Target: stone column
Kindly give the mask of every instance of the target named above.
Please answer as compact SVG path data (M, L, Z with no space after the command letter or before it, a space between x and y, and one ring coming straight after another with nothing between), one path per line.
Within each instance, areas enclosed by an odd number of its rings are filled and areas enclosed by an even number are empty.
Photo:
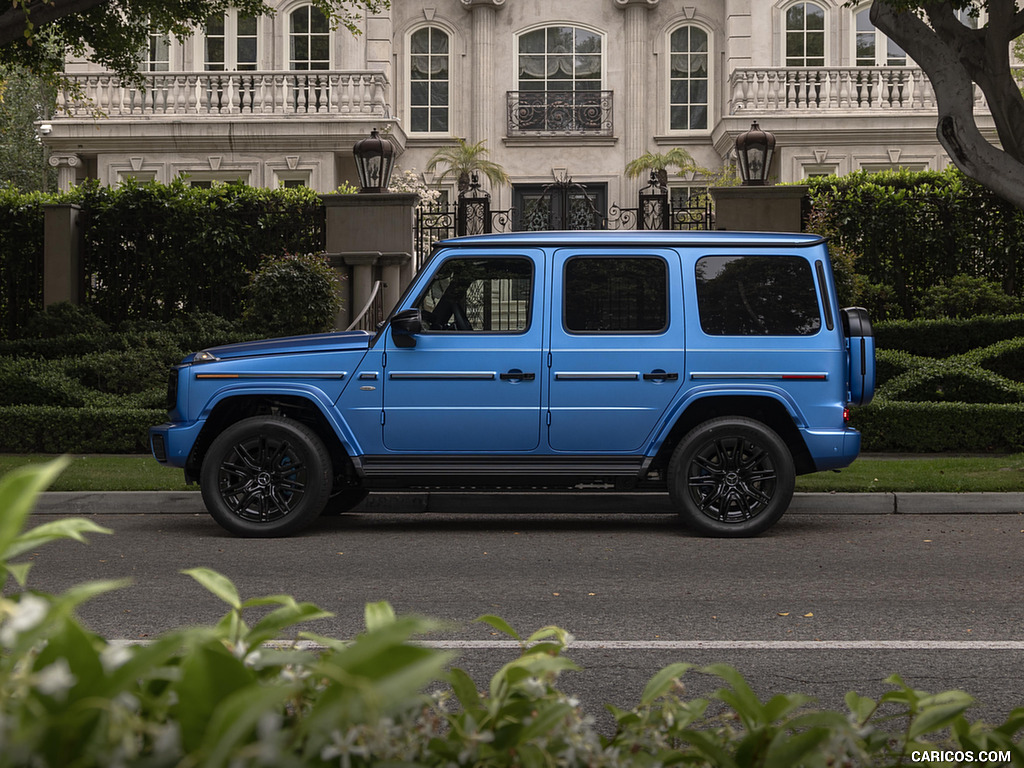
M748 186L712 187L710 191L715 203L715 227L720 230L751 231L801 232L809 209L808 187L800 185L782 185L778 186Z
M326 209L325 246L332 263L347 281L347 295L336 325L342 330L350 324L369 299L374 284L378 279L383 282L385 312L389 312L412 276L411 264L415 238L415 208L419 199L415 193L360 193L356 194L327 194L321 196Z
M493 149L494 140L501 135L495 124L495 113L498 104L504 111L505 99L495 97L496 92L493 76L495 66L493 53L495 32L496 11L506 4L506 0L461 0L463 7L472 14L472 37L470 67L472 77L471 86L472 108L470 130L468 140L470 144L483 140L488 140L488 147Z
M59 302L82 303L82 281L80 261L80 249L81 235L79 221L80 207L73 204L44 204L44 252L43 275L43 307Z
M48 161L51 166L58 168L58 187L59 191L64 192L68 191L75 185L77 178L77 167L81 164L81 159L77 154L69 153L52 153Z
M615 0L615 4L625 12L625 48L624 69L625 85L622 104L616 107L617 120L622 120L622 130L626 160L630 161L641 155L647 150L648 134L648 119L652 111L652 102L648 100L647 85L647 75L649 63L648 32L648 10L657 6L660 0Z

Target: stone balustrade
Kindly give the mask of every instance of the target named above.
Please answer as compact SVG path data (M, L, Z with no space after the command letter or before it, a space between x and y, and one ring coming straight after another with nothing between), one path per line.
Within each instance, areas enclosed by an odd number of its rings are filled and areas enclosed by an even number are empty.
M66 91L58 99L59 114L74 117L101 114L111 117L155 116L296 115L332 115L359 117L385 117L389 115L387 77L380 72L306 71L236 71L232 72L144 72L145 86L141 88L121 82L117 76L109 73L69 74L69 79L80 87L81 99Z
M733 70L730 79L729 113L735 115L751 111L760 113L775 111L840 112L856 113L872 110L886 111L895 110L935 113L936 107L934 91L925 73L916 67L779 67L775 68L746 68ZM975 105L976 110L988 111L980 90L976 88Z

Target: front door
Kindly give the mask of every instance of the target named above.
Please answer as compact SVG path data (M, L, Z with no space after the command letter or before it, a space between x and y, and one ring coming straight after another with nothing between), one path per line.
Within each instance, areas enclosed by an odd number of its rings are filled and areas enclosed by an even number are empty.
M552 271L554 300L550 319L549 420L549 443L554 451L616 453L641 449L682 383L684 366L682 298L678 256L672 252L624 253L611 250L556 250Z
M383 441L387 450L450 453L524 452L536 449L540 442L542 368L543 312L537 297L543 295L543 254L539 252L510 254L468 254L463 251L441 263L428 286L406 306L420 308L424 323L423 333L414 334L415 347L398 347L388 333L384 377Z

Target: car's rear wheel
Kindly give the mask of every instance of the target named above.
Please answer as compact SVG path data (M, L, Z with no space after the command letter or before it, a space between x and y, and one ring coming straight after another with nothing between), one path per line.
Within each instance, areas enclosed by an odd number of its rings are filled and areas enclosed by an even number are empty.
M787 446L775 432L760 422L741 417L711 419L689 432L676 447L669 464L669 489L672 500L687 527L706 535L721 537L747 537L762 533L779 520L791 502L795 479L794 461Z
M325 506L331 487L332 466L329 455L321 440L310 428L294 420L273 416L247 418L230 426L213 441L204 459L200 474L200 484L203 498L210 515L225 529L235 534L248 537L270 537L290 535L304 528L317 518Z

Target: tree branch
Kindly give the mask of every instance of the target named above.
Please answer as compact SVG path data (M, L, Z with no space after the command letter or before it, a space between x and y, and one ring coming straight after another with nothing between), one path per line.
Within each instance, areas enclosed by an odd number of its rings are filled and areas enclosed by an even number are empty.
M5 46L23 39L29 22L37 29L71 14L82 12L103 4L110 0L54 0L50 2L31 1L25 8L12 4L0 14L0 46Z

